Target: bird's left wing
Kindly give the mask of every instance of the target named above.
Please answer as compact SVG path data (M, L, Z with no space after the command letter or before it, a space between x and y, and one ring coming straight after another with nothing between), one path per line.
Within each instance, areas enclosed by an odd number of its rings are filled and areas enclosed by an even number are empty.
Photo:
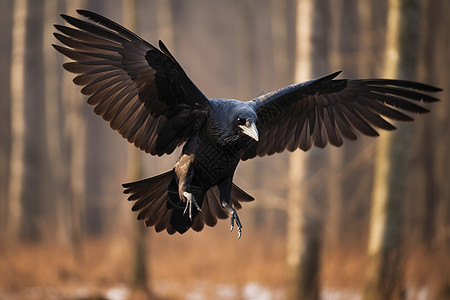
M65 69L78 75L74 78L74 83L83 86L81 92L89 96L88 103L95 107L94 112L110 123L110 126L137 147L153 155L171 154L177 146L181 144L201 125L210 107L209 101L192 82L175 59L161 41L158 49L120 25L104 17L90 11L78 10L79 14L93 21L89 22L65 15L61 16L74 27L54 25L59 32L54 34L57 39L67 47L52 45L60 52L74 61L63 64Z
M341 72L337 72L326 76L300 84L295 84L261 96L250 101L258 115L257 127L259 134L259 142L252 141L241 157L244 160L258 156L269 155L287 150L293 151L299 148L306 151L313 145L323 149L329 141L332 145L339 146L343 144L343 137L352 140L358 139L355 130L365 135L372 136L378 136L377 132L373 127L389 130L395 130L394 126L382 117L403 121L413 121L411 117L399 110L415 113L424 113L429 111L413 102L418 101L431 102L439 100L427 94L441 89L428 85L411 81L384 79L363 79L359 80L339 79L334 79Z

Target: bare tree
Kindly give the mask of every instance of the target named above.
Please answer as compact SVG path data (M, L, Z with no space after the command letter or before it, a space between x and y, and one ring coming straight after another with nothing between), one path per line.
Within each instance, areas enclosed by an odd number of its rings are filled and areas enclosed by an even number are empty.
M163 39L165 44L169 49L174 49L170 51L172 51L174 54L176 50L175 48L174 31L173 27L172 0L156 0L156 8L157 12L156 14L157 22L157 26L158 36Z
M10 156L8 195L7 232L10 242L18 238L19 234L21 218L23 214L22 201L24 178L25 125L25 98L24 94L25 86L25 62L26 40L26 22L28 10L26 0L14 1L13 14L11 69L10 68L11 96L11 158Z
M11 46L12 32L12 13L13 1L8 0L0 2L0 33L3 41L0 45L0 65L6 67L0 68L0 118L1 122L0 129L0 137L3 141L0 145L0 229L0 240L4 240L1 246L5 246L7 234L6 234L8 215L8 199L7 195L8 189L8 185L11 143L11 127L10 112L11 114L10 87L11 84L10 79Z
M278 80L279 84L285 84L290 79L289 76L289 55L288 28L287 14L288 6L288 1L284 0L270 0L271 8L271 24L272 34L273 56L275 72L274 80Z
M450 114L450 101L442 101L442 109L437 112L439 123L439 128L437 136L442 137L436 145L436 153L435 170L440 187L439 194L439 201L436 208L437 212L436 217L436 239L438 246L439 256L443 259L438 263L437 272L438 276L435 288L436 299L446 299L450 298L450 261L447 259L450 252L450 240L448 230L450 227L450 187L448 183L448 178L450 178L450 161L447 156L450 151ZM450 1L439 1L440 7L439 11L440 15L441 24L436 34L441 37L437 39L437 46L439 50L437 54L439 58L436 62L438 67L437 71L440 82L444 88L445 93L442 99L449 99L450 83L450 76L448 76L448 67L450 64L450 53L448 46L450 43L450 38L448 32L450 25L450 19L447 14L450 12Z
M24 154L25 164L23 198L23 209L27 219L22 223L23 237L29 240L38 240L42 238L46 227L46 220L42 218L42 214L45 210L45 206L48 175L46 165L47 160L45 143L41 143L45 140L46 135L45 130L45 102L44 81L41 79L44 77L43 52L43 31L42 24L44 16L44 10L43 5L33 5L34 1L29 0L26 5L33 8L28 10L26 37L25 66L25 114L26 118L25 143L25 150Z
M436 219L439 208L440 197L446 184L440 180L444 174L440 174L442 163L445 159L442 155L441 151L447 148L448 144L442 141L442 136L446 135L447 128L444 120L444 129L440 128L442 120L448 119L448 113L445 108L437 112L441 117L427 118L418 123L421 127L420 135L416 151L419 168L418 172L422 173L420 179L424 189L421 194L425 195L421 200L420 207L422 208L424 221L420 230L420 240L424 243L428 250L432 250L435 246L437 226ZM432 1L423 3L424 17L424 26L422 26L420 49L421 49L419 72L420 80L428 81L439 86L444 86L445 83L441 80L438 72L440 64L445 63L442 59L441 49L445 49L445 45L441 44L446 42L445 31L445 17L439 17L442 11L445 11L443 2L437 1ZM435 147L430 147L431 142L437 145Z
M371 6L373 1L369 0L361 0L357 2L358 15L359 35L360 43L359 41L360 49L358 52L358 75L365 78L374 76L373 71L372 72L375 62L375 56L372 49L372 46L375 40L372 31L373 18Z
M424 120L422 134L419 143L420 150L418 159L425 189L420 207L423 214L423 224L420 233L421 240L425 245L429 255L436 259L438 263L433 272L431 298L436 299L448 299L450 295L450 264L447 258L450 251L450 239L447 230L450 226L450 188L448 184L448 178L450 178L450 164L448 157L450 142L450 134L448 129L450 125L450 106L448 101L442 101L434 117ZM441 99L449 99L450 81L447 68L442 66L449 66L450 56L448 49L450 38L448 32L450 22L448 15L450 8L450 1L427 1L422 3L426 21L422 33L421 80L426 80L443 88L444 92Z
M318 299L320 294L319 281L321 238L322 219L316 208L324 203L312 193L310 188L306 185L311 159L315 157L323 156L323 152L319 153L314 151L306 153L296 151L290 155L289 171L288 209L287 242L288 284L288 299ZM328 48L326 35L329 4L327 0L320 1L304 0L297 0L297 28L296 39L297 37L295 76L295 82L303 81L325 71L328 67Z
M238 52L237 63L237 72L239 96L240 99L250 99L258 94L258 84L260 80L257 68L258 63L256 54L255 23L255 0L238 0L235 2L238 16L237 23ZM260 165L258 160L253 160L248 162L244 171L246 174L245 178L250 179L248 183L253 191L253 195L257 198L258 182L259 176L258 172ZM256 228L264 226L265 217L264 210L265 209L258 205L252 210L253 224Z
M342 188L342 168L344 156L343 153L343 149L328 149L328 155L330 170L329 176L327 182L327 231L327 240L331 247L337 247L341 236L341 230L342 226L341 222L343 201L342 197L343 193ZM343 1L341 0L337 0L333 2L333 11L331 12L330 39L330 49L329 53L331 69L334 71L342 67L341 60L341 48L340 48L342 29L342 18L344 18Z
M132 284L137 293L138 292L143 291L148 296L150 296L150 289L147 283L148 282L147 261L148 250L146 244L147 238L145 225L140 222L133 221L134 229L133 258ZM129 144L128 151L129 181L136 181L142 178L142 151ZM123 0L123 11L124 25L132 31L136 31L137 25L136 13L137 9L137 5L135 0Z
M51 188L51 193L45 205L46 209L51 215L51 225L54 231L52 234L56 234L56 238L58 242L64 244L68 243L68 238L67 209L67 203L65 195L65 188L67 180L67 175L63 153L62 144L63 130L61 130L59 116L60 118L61 104L59 91L61 72L61 67L58 63L58 56L51 45L54 42L52 33L54 29L53 24L57 23L58 9L58 0L45 0L45 8L43 23L44 37L43 48L43 56L45 68L45 114L46 146L49 159L48 162L49 180Z
M407 175L407 157L410 133L410 129L400 126L397 131L390 133L384 133L379 139L377 148L375 172L368 251L368 263L365 282L364 299L404 299L402 246L403 242L403 219L405 184ZM418 20L419 0L390 0L389 4L384 76L390 78L414 79L417 59L417 48L411 46L417 44L418 32L417 20Z
M45 171L44 167L45 155L45 149L40 141L45 139L44 121L44 99L42 79L43 75L42 52L42 26L43 10L41 6L28 10L29 2L17 1L14 5L13 41L11 67L11 138L12 136L9 190L10 205L8 211L12 235L17 236L20 227L20 237L29 240L36 240L41 238L43 221L41 217L45 187Z
M273 60L274 72L271 81L278 86L282 86L293 80L293 67L290 63L293 59L293 51L289 37L293 35L290 31L290 18L289 14L292 7L295 7L292 0L270 0L271 18L271 42L273 54ZM285 223L286 210L274 209L269 210L265 208L267 219L265 223L269 224L265 230L273 230L272 234L276 234L281 229L284 233L284 227L280 227L279 224ZM261 173L273 170L278 166L287 166L289 162L289 153L283 153L283 154L261 165ZM264 185L264 177L260 176L262 186L258 188L260 192ZM281 189L286 190L286 185L283 185ZM262 197L258 197L260 200Z
M73 76L67 72L63 72L62 84L64 107L66 117L64 126L69 138L69 188L69 204L71 241L75 256L78 260L83 261L83 256L82 247L84 231L86 190L85 189L85 159L86 131L85 120L83 116L83 107L86 103L79 94L78 88L71 82ZM66 10L70 13L83 6L83 0L73 1L68 0L66 3Z

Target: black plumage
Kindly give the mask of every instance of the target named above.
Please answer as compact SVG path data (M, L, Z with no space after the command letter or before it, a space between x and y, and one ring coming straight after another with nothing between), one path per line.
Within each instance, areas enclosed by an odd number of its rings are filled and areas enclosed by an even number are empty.
M160 40L158 49L115 22L90 11L77 10L80 15L91 20L82 20L66 15L61 15L72 27L54 25L58 31L54 35L64 46L54 45L55 49L73 61L63 64L67 71L77 74L73 81L84 88L80 91L88 97L87 102L94 107L94 112L110 123L111 127L140 149L152 155L170 154L179 146L184 144L182 153L173 170L151 178L123 185L129 200L134 201L132 210L138 212L138 218L159 232L165 230L171 234L176 232L183 233L190 228L199 232L205 225L214 226L221 219L231 216L231 224L237 223L240 237L241 224L235 210L241 208L241 203L255 200L232 182L234 172L240 160L277 153L284 151L307 150L314 146L322 148L328 143L340 147L345 139L357 140L356 131L369 136L378 136L376 128L391 130L396 128L383 117L403 121L413 121L411 117L403 112L424 113L429 111L418 105L415 101L432 102L439 100L429 95L441 89L429 85L411 81L384 79L335 79L340 72L335 73L303 83L291 85L246 102L228 99L208 99L192 82L179 64Z

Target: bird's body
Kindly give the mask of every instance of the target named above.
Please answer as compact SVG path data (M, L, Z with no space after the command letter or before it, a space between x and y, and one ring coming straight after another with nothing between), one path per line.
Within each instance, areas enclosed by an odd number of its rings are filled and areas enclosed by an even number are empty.
M245 134L239 133L237 123L229 128L222 128L221 123L234 124L226 119L237 120L237 112L241 116L246 116L246 120L256 120L256 114L250 104L236 100L224 99L210 99L211 110L207 117L192 136L188 138L174 167L174 174L173 183L168 185L168 193L173 196L168 198L177 214L171 214L180 221L172 220L172 224L177 224L175 229L179 232L183 232L192 226L192 221L201 209L205 195L212 187L218 187L218 197L222 206L231 210L235 215L240 233L240 221L230 203L233 176L242 155L252 138ZM187 208L185 202L190 200L185 193L191 194L196 204L192 203ZM251 196L243 194L243 201L249 201L254 200ZM197 209L192 210L193 204Z
M76 75L74 83L83 86L82 93L89 96L88 103L95 107L94 112L110 123L111 127L140 149L152 155L170 154L179 146L183 145L182 152L173 169L163 174L136 182L124 184L125 192L134 203L132 210L139 211L138 218L157 231L167 230L170 234L186 232L190 228L200 232L205 225L214 226L218 219L231 218L231 227L236 222L240 238L242 226L236 212L241 207L241 203L255 200L233 183L233 176L239 161L286 151L307 150L313 146L324 148L328 142L336 146L342 146L344 138L354 140L358 137L354 131L371 136L379 135L373 127L389 130L396 129L384 117L402 121L414 120L399 110L415 113L424 113L428 111L413 101L433 102L438 100L428 94L441 90L432 86L410 81L383 79L335 79L341 72L336 72L313 80L288 86L245 102L231 99L209 99L195 86L175 59L161 41L158 49L118 24L93 12L79 9L78 13L94 22L77 19L66 15L61 16L74 27L54 25L63 34L55 33L55 37L68 47L53 45L57 50L72 60L63 67Z

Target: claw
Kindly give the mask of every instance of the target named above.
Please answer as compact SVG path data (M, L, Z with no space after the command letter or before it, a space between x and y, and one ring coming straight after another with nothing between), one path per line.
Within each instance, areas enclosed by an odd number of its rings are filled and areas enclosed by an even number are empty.
M189 217L192 222L192 205L194 205L199 212L203 212L202 211L194 197L191 193L185 191L183 194L186 199L186 205L183 214L184 216L188 210L189 212Z
M233 213L232 212L230 217L231 221L231 225L230 232L232 232L234 227L235 218Z
M236 222L238 234L238 238L236 239L240 239L242 232L242 225L239 218L237 213L236 210L227 203L226 202L222 202L222 206L230 211L231 216L230 217L231 221L231 225L230 232L233 230L235 222Z

